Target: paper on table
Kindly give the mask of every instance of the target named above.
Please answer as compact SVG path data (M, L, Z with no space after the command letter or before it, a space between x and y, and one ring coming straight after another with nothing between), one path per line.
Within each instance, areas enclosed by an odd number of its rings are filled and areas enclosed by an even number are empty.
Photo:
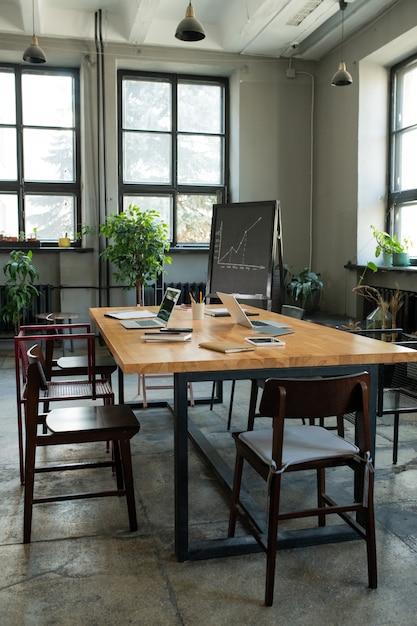
M145 310L126 310L122 311L117 311L105 314L105 317L110 317L121 320L124 319L131 319L150 318L157 317L155 313Z

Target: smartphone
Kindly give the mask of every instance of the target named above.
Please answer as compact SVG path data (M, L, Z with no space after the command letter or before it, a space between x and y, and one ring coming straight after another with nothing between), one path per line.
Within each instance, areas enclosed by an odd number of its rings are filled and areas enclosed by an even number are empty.
M167 328L162 328L161 327L160 332L165 333L184 333L182 332L188 333L193 331L193 329L192 328L178 327L171 327Z
M285 346L284 342L274 337L268 336L255 336L251 337L245 337L246 341L247 341L253 345L258 346Z

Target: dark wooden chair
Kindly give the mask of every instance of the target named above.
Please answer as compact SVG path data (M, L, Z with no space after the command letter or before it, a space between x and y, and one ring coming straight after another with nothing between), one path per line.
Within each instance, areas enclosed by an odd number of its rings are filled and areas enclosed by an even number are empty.
M265 383L257 417L272 417L272 426L233 434L236 446L236 459L228 535L234 536L238 514L248 523L254 536L267 555L265 598L265 604L270 607L273 602L276 555L279 523L283 520L316 516L319 526L325 526L327 514L337 514L366 541L367 549L369 587L377 588L377 570L373 494L373 469L370 454L371 449L369 415L369 374L365 372L357 375L311 379L268 379ZM307 505L306 509L283 511L280 502L282 477L288 472L315 470L317 483L317 506ZM263 534L251 513L240 505L240 489L244 460L267 482L268 510L267 532ZM338 504L336 498L326 492L326 469L345 465L353 470L352 491L352 501ZM354 444L320 426L296 424L300 417L306 420L356 413Z
M378 417L392 414L394 418L393 427L393 465L397 464L398 456L400 415L417 413L417 363L397 363L395 364L384 364L380 366L377 413ZM417 337L405 332L399 328L392 329L365 329L350 331L371 338L381 339L408 348L417 350Z
M42 503L112 496L126 496L130 530L137 531L137 523L130 446L130 440L140 429L139 423L131 409L125 405L88 406L55 409L45 415L39 415L38 408L43 395L48 390L48 382L45 378L41 362L35 357L28 355L32 363L28 365L25 410L25 455L24 522L23 541L28 544L31 539L33 505ZM35 473L50 472L109 467L115 467L117 485L105 490L40 497L34 496ZM51 462L42 467L36 466L36 449L40 447L68 444L73 446L77 444L112 441L113 458L102 461L93 461L89 460L76 463L51 466ZM38 434L40 422L46 426L46 433ZM113 475L109 471L109 483L113 482Z
M44 334L39 330L38 326L21 327L19 334L15 339L15 361L18 437L20 473L22 485L24 481L23 421L22 416L23 408L26 401L27 377L27 370L29 363L28 350L31 350L32 356L38 358L48 385L41 393L44 413L48 411L51 402L76 401L83 399L102 400L104 404L114 404L114 394L110 380L99 374L95 366L95 335L90 332L88 323L71 325L73 333L71 335L74 341L82 341L86 346L87 354L85 358L87 366L70 373L75 377L69 379L63 375L55 376L52 360L53 345L59 338L53 325L48 325ZM45 346L45 355L40 346L41 341ZM58 328L62 329L65 325L60 324Z

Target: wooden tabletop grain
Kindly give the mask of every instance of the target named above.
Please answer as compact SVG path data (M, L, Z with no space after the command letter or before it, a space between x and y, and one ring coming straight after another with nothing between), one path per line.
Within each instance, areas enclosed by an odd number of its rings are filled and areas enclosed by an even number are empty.
M142 340L144 329L125 329L117 319L105 317L106 313L123 310L119 307L90 308L90 315L122 371L127 374L194 372L275 368L309 367L387 363L417 361L417 351L321 325L286 317L272 312L262 310L260 318L288 323L295 333L281 337L285 343L285 347L256 347L252 352L231 353L225 354L198 347L200 343L208 341L233 341L249 346L244 338L255 332L237 324L229 317L215 317L205 316L202 321L192 321L191 311L177 307L171 318L170 327L193 327L192 342L151 344ZM151 311L157 311L159 307L143 307ZM245 307L250 310L260 311L251 307Z

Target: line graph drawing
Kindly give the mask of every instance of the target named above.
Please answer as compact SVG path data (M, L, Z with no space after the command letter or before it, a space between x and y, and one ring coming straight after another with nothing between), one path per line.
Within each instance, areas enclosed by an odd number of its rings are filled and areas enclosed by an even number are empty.
M281 303L280 286L283 282L278 273L282 264L281 241L281 225L278 201L258 201L238 203L218 204L213 206L213 213L208 270L207 292L214 295L218 291L243 294L255 294L257 303L260 295L278 307Z
M265 270L265 265L254 262L249 262L253 259L246 259L247 252L252 258L254 250L248 243L251 233L257 226L261 226L262 217L258 217L249 227L244 230L240 238L237 237L237 244L229 245L227 242L224 246L226 250L223 252L224 221L221 221L218 233L216 233L216 246L217 250L216 257L216 261L219 266L231 266L239 268L258 270Z

